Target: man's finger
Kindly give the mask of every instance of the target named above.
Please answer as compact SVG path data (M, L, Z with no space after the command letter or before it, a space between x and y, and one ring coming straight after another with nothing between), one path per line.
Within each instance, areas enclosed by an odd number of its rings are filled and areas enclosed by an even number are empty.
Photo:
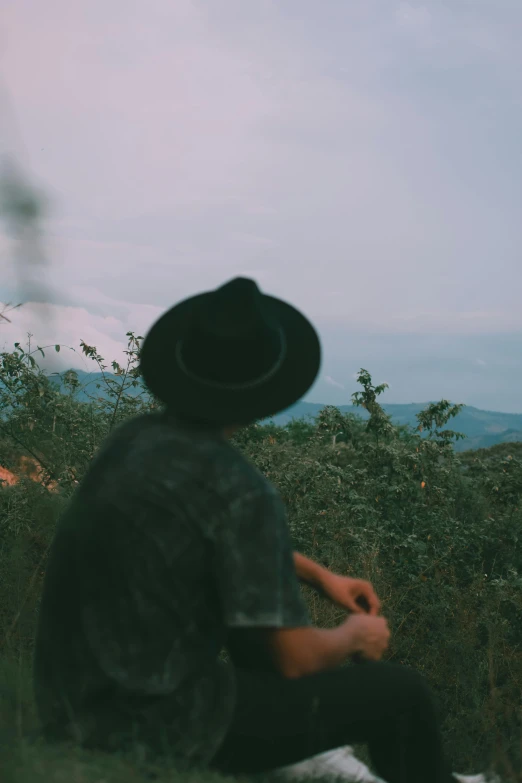
M373 612L377 614L381 609L381 604L379 600L375 594L371 597L370 601L372 608Z
M371 583L367 582L365 585L364 594L369 605L371 614L376 613L380 610L381 606L380 602L375 592Z

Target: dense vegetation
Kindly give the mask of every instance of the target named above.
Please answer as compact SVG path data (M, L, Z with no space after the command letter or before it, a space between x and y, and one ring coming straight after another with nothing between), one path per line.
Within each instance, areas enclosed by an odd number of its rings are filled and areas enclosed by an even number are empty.
M505 781L520 780L522 735L520 706L522 702L522 553L519 538L522 528L522 444L504 444L485 451L457 454L452 446L460 436L446 427L461 409L444 400L417 413L417 427L395 426L378 400L386 386L374 387L370 375L361 369L354 405L367 412L366 419L327 406L315 422L295 420L284 426L254 424L238 433L235 442L279 488L286 502L295 547L336 571L372 580L392 629L391 646L385 658L422 670L435 692L439 703L446 743L459 772L479 771L493 763ZM158 407L139 387L139 338L128 332L127 367L113 363L110 375L95 348L82 344L83 353L98 362L104 394L98 390L79 400L80 383L74 371L66 374L61 392L41 370L33 352L17 345L14 351L0 354L0 465L16 473L22 456L30 456L42 466L43 484L26 479L13 486L0 488L0 728L0 763L16 783L64 778L85 781L141 779L132 763L74 751L60 752L26 741L36 726L30 690L31 655L41 582L56 520L101 442L115 425L132 415ZM341 614L309 591L305 591L314 620L323 627L339 622ZM172 771L163 779L179 780Z

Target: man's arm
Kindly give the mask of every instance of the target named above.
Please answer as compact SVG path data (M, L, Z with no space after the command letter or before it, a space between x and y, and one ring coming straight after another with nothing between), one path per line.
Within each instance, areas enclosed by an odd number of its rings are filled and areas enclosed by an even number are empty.
M327 569L296 551L294 550L293 555L294 564L297 576L300 581L320 591L324 591L325 582L331 572Z
M293 552L294 566L298 580L312 587L333 603L340 607L356 613L367 612L373 616L377 616L381 608L381 604L370 582L336 574L297 552Z

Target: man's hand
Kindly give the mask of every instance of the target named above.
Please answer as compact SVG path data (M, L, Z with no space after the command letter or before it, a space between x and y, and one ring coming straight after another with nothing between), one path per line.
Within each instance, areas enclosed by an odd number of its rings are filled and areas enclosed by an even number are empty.
M368 613L372 616L376 616L380 610L381 604L374 591L371 583L365 580L346 577L332 573L327 569L298 552L294 552L293 557L297 576L299 580L321 592L334 603L343 608L357 614ZM362 599L363 607L357 603L357 599ZM368 608L364 608L365 603Z
M327 598L340 607L348 610L356 614L367 613L373 616L377 616L381 608L381 604L370 582L365 580L346 577L328 572L322 574L321 583L322 591ZM361 598L369 607L368 611L356 602Z
M390 631L385 617L371 617L368 615L357 615L353 614L348 617L343 626L348 631L348 638L352 639L353 648L352 661L359 663L366 660L373 661L379 661L388 647L390 636Z

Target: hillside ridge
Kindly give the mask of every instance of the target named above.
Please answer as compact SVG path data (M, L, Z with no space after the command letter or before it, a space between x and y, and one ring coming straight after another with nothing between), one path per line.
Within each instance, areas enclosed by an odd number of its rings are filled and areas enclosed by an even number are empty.
M508 413L485 410L466 405L452 422L451 429L464 434L466 438L454 444L455 451L463 451L486 448L504 443L522 442L522 413ZM97 396L106 398L106 391L103 386L103 377L118 378L111 372L90 372L75 369L82 388L88 385L88 389L81 388L74 394L81 402ZM431 402L389 403L382 401L382 407L391 417L393 424L414 427L418 424L416 415ZM280 426L284 426L294 419L314 419L327 404L304 401L300 401L288 409L266 420L271 421ZM344 414L352 414L366 420L369 415L366 410L349 403L335 406ZM128 394L137 395L143 392L143 387L132 388L127 389ZM64 386L59 382L64 373L49 378L64 390ZM101 382L101 388L97 389L95 384Z

